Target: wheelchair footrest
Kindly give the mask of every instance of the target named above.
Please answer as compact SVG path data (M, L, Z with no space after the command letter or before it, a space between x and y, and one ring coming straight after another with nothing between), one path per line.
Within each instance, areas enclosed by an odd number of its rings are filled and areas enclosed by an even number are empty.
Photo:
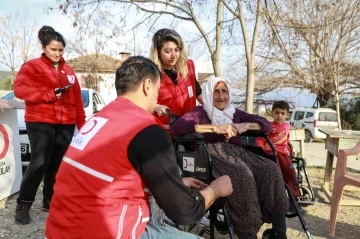
M299 201L297 202L299 206L304 207L311 205L313 205L317 202L315 201Z
M285 216L287 218L293 218L298 216L299 215L295 212L293 213L286 213Z

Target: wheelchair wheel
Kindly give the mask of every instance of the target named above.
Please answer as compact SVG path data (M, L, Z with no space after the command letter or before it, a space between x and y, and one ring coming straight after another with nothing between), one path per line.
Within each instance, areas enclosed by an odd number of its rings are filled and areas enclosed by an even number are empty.
M311 201L312 199L312 195L310 190L306 187L302 185L300 185L300 201Z

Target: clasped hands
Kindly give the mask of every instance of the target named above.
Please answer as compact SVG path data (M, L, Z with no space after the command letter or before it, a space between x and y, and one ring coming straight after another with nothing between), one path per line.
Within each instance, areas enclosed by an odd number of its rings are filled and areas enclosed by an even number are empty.
M226 139L229 139L237 135L247 131L250 127L250 123L230 123L232 124L220 125L216 125L214 128L214 132L218 134L222 134L225 135Z

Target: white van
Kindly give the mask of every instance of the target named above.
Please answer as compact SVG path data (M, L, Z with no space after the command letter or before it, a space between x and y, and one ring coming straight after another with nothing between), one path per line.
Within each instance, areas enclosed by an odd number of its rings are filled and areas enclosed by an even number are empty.
M336 111L328 108L295 108L289 110L289 116L286 120L292 128L305 128L305 142L310 142L313 140L326 139L326 135L320 132L319 129L338 129L339 127L337 120L337 115Z

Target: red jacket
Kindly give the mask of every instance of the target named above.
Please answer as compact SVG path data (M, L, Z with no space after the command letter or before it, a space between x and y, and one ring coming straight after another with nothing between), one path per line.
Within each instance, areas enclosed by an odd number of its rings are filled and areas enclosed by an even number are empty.
M148 126L158 124L153 116L123 97L118 97L115 101L111 102L95 116L88 120L75 137L67 151L57 174L49 214L46 224L46 239L72 239L93 238L100 239L117 238L122 239L139 238L144 231L149 219L148 194L144 191L145 185L141 177L129 161L127 153L128 147L133 138L142 130Z
M163 72L163 78L161 82L158 98L158 104L167 106L171 111L174 115L182 116L186 113L191 111L196 105L196 99L195 76L195 71L194 64L192 60L187 60L188 72L188 76L186 80L179 76L178 77L177 85L175 85L167 75L167 74ZM169 125L169 116L159 117L155 112L155 116L166 126Z
M40 58L33 59L23 64L18 73L14 85L14 94L19 98L25 100L26 109L25 110L25 122L40 122L54 124L77 124L79 129L85 122L85 114L82 99L80 86L78 82L73 69L62 59L60 60L58 69L55 68L51 60L50 61L43 53ZM53 89L58 88L74 83L73 87L72 87L63 92L61 97L57 99Z

